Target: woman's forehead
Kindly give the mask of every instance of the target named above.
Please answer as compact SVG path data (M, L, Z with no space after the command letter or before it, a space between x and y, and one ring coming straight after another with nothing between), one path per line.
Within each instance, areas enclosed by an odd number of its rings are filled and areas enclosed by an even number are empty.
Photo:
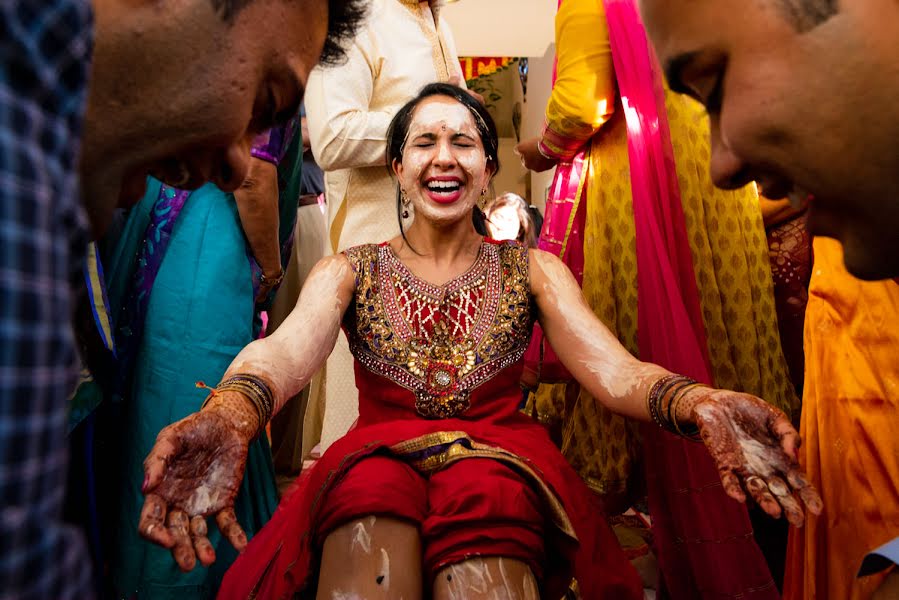
M453 98L442 96L434 96L422 100L412 113L410 129L427 129L444 127L458 131L475 129L475 122L471 111L464 105Z

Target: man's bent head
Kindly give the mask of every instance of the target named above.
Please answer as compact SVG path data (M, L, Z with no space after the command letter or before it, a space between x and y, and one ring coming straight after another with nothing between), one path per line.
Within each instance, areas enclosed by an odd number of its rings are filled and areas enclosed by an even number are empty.
M712 150L711 169L715 184L730 189L757 180L768 197L791 196L797 203L809 199L809 227L814 234L834 237L843 242L847 267L854 275L870 279L899 276L899 154L895 141L899 135L899 51L899 2L887 0L639 0L646 25L672 88L704 102L711 119Z
M241 184L248 169L250 140L257 134L296 115L309 72L318 62L338 63L343 55L343 44L353 36L368 4L363 0L137 0L94 0L96 28L92 75L82 151L82 188L95 233L103 232L116 205L133 203L141 198L148 173L180 188L193 189L210 180L228 192Z

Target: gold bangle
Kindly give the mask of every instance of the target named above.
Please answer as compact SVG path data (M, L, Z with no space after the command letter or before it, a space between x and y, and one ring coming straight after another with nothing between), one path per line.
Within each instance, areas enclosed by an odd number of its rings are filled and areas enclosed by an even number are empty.
M285 276L285 270L281 267L277 276L273 278L268 278L264 273L260 273L259 282L261 287L268 288L272 288L276 286L281 284Z
M678 390L677 394L673 396L669 405L669 415L672 411L675 415L669 420L673 428L673 432L682 437L694 441L701 441L699 426L694 423L690 424L689 428L685 430L677 418L677 405L683 400L688 390L698 387L708 387L703 384L695 382Z
M254 437L258 437L259 433L263 431L272 416L274 407L274 397L266 382L262 379L252 374L236 374L221 382L216 388L212 389L201 382L197 383L198 387L210 389L210 393L201 406L201 410L206 407L209 402L220 393L226 391L233 391L241 394L253 405L259 420L259 427Z

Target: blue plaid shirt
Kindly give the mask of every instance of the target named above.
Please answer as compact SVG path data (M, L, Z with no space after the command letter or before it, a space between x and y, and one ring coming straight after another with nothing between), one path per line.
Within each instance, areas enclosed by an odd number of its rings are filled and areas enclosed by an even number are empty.
M91 47L92 19L89 0L0 0L0 251L0 515L0 599L78 599L91 597L89 556L82 535L62 522L67 460L67 403L78 375L77 352L71 323L75 288L79 283L87 236L86 220L80 202L76 169Z

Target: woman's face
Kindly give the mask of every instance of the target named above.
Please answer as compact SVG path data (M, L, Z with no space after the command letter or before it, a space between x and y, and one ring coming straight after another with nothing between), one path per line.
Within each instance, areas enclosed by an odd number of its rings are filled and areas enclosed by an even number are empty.
M497 207L490 211L487 220L487 224L491 237L498 241L517 240L520 232L521 226L518 210L512 205L506 204Z
M487 188L494 169L492 164L488 165L486 154L472 114L467 107L452 98L444 96L434 96L421 101L412 114L401 162L394 161L394 168L401 188L413 204L416 218L426 220L438 225L446 226L471 217L471 212L483 190Z

